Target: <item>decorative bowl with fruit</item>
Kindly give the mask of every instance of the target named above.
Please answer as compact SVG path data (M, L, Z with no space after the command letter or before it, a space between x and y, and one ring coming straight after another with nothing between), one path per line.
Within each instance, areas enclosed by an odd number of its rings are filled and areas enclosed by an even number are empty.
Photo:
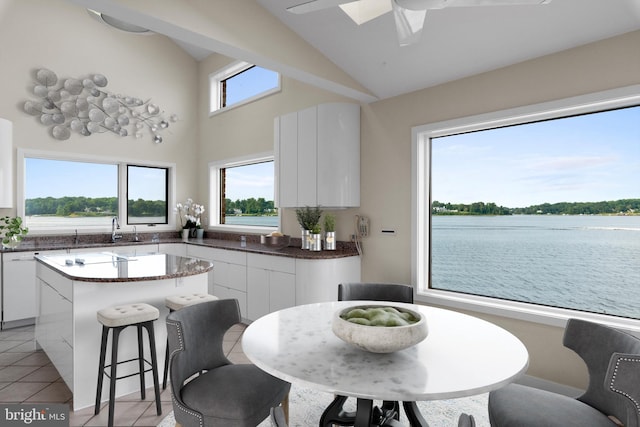
M290 242L290 235L285 235L279 232L274 232L268 235L260 235L260 241L262 245L272 248L279 249L289 246Z
M364 350L376 353L390 353L408 348L424 340L428 334L426 319L421 313L401 307L396 307L389 305L360 305L338 310L332 320L332 330L334 334L344 341Z

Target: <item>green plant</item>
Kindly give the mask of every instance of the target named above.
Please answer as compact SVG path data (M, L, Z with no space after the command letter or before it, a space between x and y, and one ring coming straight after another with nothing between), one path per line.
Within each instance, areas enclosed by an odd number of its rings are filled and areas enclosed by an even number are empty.
M325 214L324 219L324 228L325 232L334 232L335 230L335 216L332 214Z
M296 209L296 216L299 223L303 229L311 231L318 227L319 222L322 215L322 210L317 206L313 208L307 206L304 208Z
M2 244L9 244L13 240L17 242L22 241L23 237L27 235L28 231L28 228L22 226L22 219L19 217L12 217L6 216L0 219L0 233L2 236Z

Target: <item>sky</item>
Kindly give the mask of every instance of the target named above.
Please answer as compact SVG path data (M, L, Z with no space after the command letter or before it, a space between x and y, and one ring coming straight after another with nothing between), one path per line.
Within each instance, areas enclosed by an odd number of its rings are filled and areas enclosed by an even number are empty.
M606 112L439 138L432 139L432 200L453 203L491 202L510 208L557 202L590 202L640 197L640 106ZM27 159L26 198L71 196L104 197L117 196L117 167L113 165ZM273 200L273 162L227 169L227 194L232 200L263 197L267 200ZM156 179L151 177L132 194L134 198L156 200L164 198ZM252 75L259 86L272 78L271 72L263 73L261 69L256 68L245 72L248 78ZM242 86L252 86L247 82L237 81Z
M602 113L585 115L562 119L432 139L432 201L468 204L481 201L511 208L558 202L590 202L640 197L640 106Z
M226 197L233 201L245 199L252 197L257 199L261 197L268 201L274 200L274 162L265 162L256 164L226 169Z

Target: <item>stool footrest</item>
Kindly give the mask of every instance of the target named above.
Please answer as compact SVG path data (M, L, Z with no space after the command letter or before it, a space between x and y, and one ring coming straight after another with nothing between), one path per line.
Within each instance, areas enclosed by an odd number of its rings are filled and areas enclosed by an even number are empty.
M149 369L142 370L145 373L154 371L152 370L153 365L152 362L148 360L143 358L143 362L149 366ZM116 377L116 380L127 378L134 376L138 376L141 372L137 371L136 372L126 375ZM111 379L108 369L113 365L109 364L104 366L103 373L104 375ZM137 358L127 360L118 362L117 361L116 365L132 362L138 362Z

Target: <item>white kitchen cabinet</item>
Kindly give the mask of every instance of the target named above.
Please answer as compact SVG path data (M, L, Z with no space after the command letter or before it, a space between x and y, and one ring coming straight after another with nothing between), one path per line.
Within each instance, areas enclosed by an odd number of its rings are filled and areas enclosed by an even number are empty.
M36 278L36 262L34 256L39 253L54 253L48 251L44 252L2 252L2 327L13 326L20 326L24 324L32 324L38 312L37 302L38 290L39 287ZM7 322L14 322L12 326Z
M209 276L209 292L219 298L237 298L239 303L242 317L247 318L247 252L204 247L203 246L187 245L187 256L208 260L213 263L213 269Z
M248 319L253 321L269 313L286 308L295 306L296 302L295 269L295 259L276 256L253 254L249 253L247 257L247 305Z
M360 108L358 104L342 103L331 103L320 105L275 118L275 142L277 181L277 202L279 207L323 206L328 207L358 207L360 203Z
M336 301L338 293L338 284L352 282L361 282L361 261L359 256L352 256L350 257L327 259L296 259L296 305L315 303L319 302Z
M158 252L173 255L187 257L187 245L183 243L162 243L158 245Z

